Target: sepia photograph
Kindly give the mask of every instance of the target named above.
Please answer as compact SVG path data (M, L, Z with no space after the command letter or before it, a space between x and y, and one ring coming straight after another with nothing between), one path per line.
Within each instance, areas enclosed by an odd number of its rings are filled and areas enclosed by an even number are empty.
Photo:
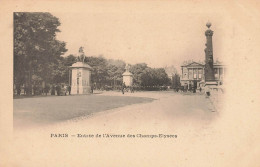
M161 45L167 43L181 40L188 41L188 39L179 39L175 36L170 37L166 43L159 42L147 47L157 46L156 51L147 49L142 50L138 48L142 43L149 44L153 37L153 32L158 31L158 36L165 36L166 30L172 27L166 24L156 28L148 29L153 25L145 25L147 36L142 34L134 38L125 36L134 35L134 31L125 26L115 31L126 29L122 35L110 37L117 27L109 30L109 26L101 27L105 24L114 24L111 19L120 20L119 25L127 25L124 21L111 14L109 22L98 22L94 15L90 20L95 20L95 26L88 24L88 20L84 14L76 15L70 14L69 16L78 21L72 25L79 28L83 21L86 26L75 30L70 28L71 23L62 27L62 20L50 13L38 12L15 12L14 17L14 73L13 77L14 91L14 129L44 124L57 123L94 114L98 112L134 104L149 102L149 106L155 103L169 107L161 113L155 110L160 118L160 113L170 116L177 114L181 116L189 116L195 110L199 117L209 118L216 116L215 112L221 108L221 98L225 93L224 77L227 70L226 65L213 56L213 32L209 21L201 25L197 24L197 35L190 34L185 36L194 36L193 41L202 41L197 44L199 48L194 48L196 56L191 55L192 59L186 60L190 55L185 58L186 46L180 49L168 47L168 49L163 50ZM96 55L92 55L96 47L96 39L102 43L111 40L108 44L112 46L102 46L103 50L97 48ZM168 60L176 59L174 52L183 52L183 58L178 58L178 62ZM75 42L60 30L73 34ZM135 60L131 60L131 54L140 53ZM144 21L149 18L144 15L138 19ZM99 25L105 32L93 28ZM131 24L137 24L134 26L141 26L134 19ZM158 57L165 58L160 62L155 62ZM160 20L152 20L149 24L158 23ZM103 34L103 39L99 38L96 34ZM67 38L66 42L57 38ZM204 28L205 34L199 34ZM146 56L152 58L145 61ZM73 31L79 32L78 37ZM65 13L60 18L66 17ZM121 52L126 54L121 56ZM102 12L101 16L105 17ZM182 61L181 65L177 64Z
M161 166L165 167L176 166L184 167L203 166L207 167L232 166L259 166L260 144L260 126L258 78L258 66L259 58L257 50L259 42L260 28L260 4L256 1L178 1L57 1L28 1L0 2L3 5L0 20L4 25L0 32L5 43L1 46L1 76L6 76L6 85L1 86L4 92L1 96L1 133L7 133L0 143L1 166L38 167L69 167L73 166L114 167L131 166L143 167ZM4 13L9 14L5 19Z

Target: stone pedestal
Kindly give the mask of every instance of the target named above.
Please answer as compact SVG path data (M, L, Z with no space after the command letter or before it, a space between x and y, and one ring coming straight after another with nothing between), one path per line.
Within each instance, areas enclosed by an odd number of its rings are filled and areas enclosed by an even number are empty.
M127 70L122 74L123 76L123 82L125 85L126 86L131 86L129 87L133 86L133 74L130 72L129 71L130 67L128 63L125 68Z
M70 67L71 69L71 93L72 95L79 94L90 94L91 92L91 68L88 64L81 62L76 62Z
M126 86L132 86L133 84L133 76L130 72L126 72L124 73L123 74L123 84L124 82Z

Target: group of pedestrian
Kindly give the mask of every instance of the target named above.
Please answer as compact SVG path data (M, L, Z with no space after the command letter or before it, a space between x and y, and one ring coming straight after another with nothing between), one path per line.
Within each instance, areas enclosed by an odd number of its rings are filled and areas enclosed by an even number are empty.
M122 94L124 94L125 90L126 87L125 82L123 82L121 92L122 90Z
M127 87L125 83L125 81L122 85L121 90L123 95L124 94L126 90L128 93L129 89L131 93L134 93L134 87L133 86L129 86Z
M51 95L59 95L57 96L66 95L71 95L71 87L69 84L68 86L63 84L59 84L55 85L52 85L51 90Z
M186 84L183 86L182 85L180 91L183 92L189 92L187 91L195 93L197 92L197 90L201 93L203 90L207 99L208 98L209 98L211 94L210 90L211 91L209 86L208 85L204 85L204 86L200 84L198 89L194 86ZM178 92L176 88L175 91L176 91Z

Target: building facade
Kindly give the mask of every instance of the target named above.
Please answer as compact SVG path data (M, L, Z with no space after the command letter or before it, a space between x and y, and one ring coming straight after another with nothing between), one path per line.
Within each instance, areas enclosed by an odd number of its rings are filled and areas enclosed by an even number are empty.
M181 66L181 86L188 86L188 88L193 87L197 88L198 89L201 85L205 83L205 64L197 63L198 62L193 62L186 65ZM215 81L219 84L217 85L222 85L224 81L225 72L226 70L225 65L222 64L218 62L213 64L214 73Z

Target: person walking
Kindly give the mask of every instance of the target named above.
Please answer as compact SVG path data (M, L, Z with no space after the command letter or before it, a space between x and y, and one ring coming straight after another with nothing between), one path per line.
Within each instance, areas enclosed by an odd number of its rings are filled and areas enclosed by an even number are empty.
M52 85L51 90L51 95L55 95L55 87L56 86Z
M196 88L197 87L193 86L193 93L196 93Z
M134 87L132 85L130 88L130 92L133 93L134 93Z
M67 94L68 89L66 83L64 86L65 97Z
M60 96L60 94L61 88L59 84L56 86L57 95Z
M69 85L67 89L68 89L69 95L71 95L71 86Z
M93 95L94 91L94 87L92 83L91 85L91 92Z
M209 97L210 95L210 90L208 86L206 84L205 89L206 97Z
M19 85L17 88L17 95L21 96L20 95L21 93L21 89Z
M122 85L122 94L124 94L124 90L126 86L125 83L125 81Z

